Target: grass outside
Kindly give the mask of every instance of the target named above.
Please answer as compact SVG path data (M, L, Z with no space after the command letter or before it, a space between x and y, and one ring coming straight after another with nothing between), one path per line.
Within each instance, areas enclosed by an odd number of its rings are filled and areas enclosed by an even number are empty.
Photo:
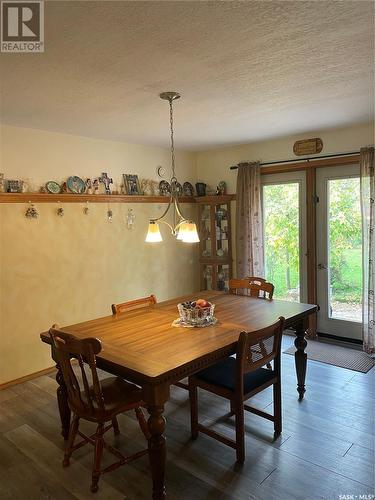
M333 271L331 275L332 297L332 301L348 303L361 303L362 299L362 251L360 247L359 247L343 251L342 256L342 265L338 276Z

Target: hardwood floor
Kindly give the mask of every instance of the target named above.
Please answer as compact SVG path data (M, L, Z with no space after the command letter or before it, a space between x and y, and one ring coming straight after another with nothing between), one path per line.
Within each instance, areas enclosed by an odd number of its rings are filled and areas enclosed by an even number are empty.
M297 399L294 360L292 356L282 355L283 434L274 443L272 423L251 414L246 414L246 462L242 467L236 466L234 451L202 434L195 442L190 441L189 406L186 391L173 386L171 400L166 407L168 459L167 464L167 492L169 500L214 500L253 499L276 500L339 499L339 495L352 495L358 500L360 495L367 495L366 500L374 499L374 435L375 369L363 374L312 361L308 363L307 392L301 404ZM101 478L99 492L94 496L89 490L93 448L87 446L74 453L69 469L62 468L64 442L61 437L55 392L56 383L52 375L45 375L31 381L0 391L0 499L97 499L114 500L121 499L151 499L151 479L146 456ZM234 432L234 417L219 417L229 411L227 401L201 391L199 417L206 426L211 421L223 432L229 435ZM119 419L122 435L118 438L108 437L125 452L135 451L143 439L133 416L120 415ZM252 403L264 409L272 404L272 391L267 390L252 399ZM283 340L283 350L290 346L294 338L285 336ZM92 429L89 423L83 423L83 428Z

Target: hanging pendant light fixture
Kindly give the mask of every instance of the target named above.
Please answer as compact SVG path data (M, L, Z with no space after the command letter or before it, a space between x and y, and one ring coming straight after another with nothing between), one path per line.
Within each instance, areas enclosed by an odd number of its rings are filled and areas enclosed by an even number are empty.
M179 184L176 177L175 170L174 134L173 125L173 101L182 97L176 92L164 92L160 94L160 98L169 102L170 110L171 152L171 164L172 168L171 187L171 196L167 207L164 213L159 217L154 219L150 219L149 224L148 231L145 242L161 242L162 238L159 227L159 223L163 223L167 225L177 240L187 243L194 243L199 242L199 238L196 225L192 220L186 219L182 215L178 200L178 188ZM173 211L173 225L166 221L165 218L171 208Z

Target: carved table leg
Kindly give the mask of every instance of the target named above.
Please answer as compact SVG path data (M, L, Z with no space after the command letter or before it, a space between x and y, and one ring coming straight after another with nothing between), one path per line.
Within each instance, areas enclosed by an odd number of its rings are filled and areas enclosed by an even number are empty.
M61 433L65 440L67 440L69 435L69 431L71 415L71 412L68 404L67 391L66 387L60 367L58 363L56 365L57 371L56 376L56 380L58 384L57 393L57 397L60 416L61 421L62 429Z
M307 327L308 329L308 318L304 318L300 323L296 324L296 338L294 342L296 348L295 357L295 363L297 378L297 390L299 394L299 400L303 399L305 391L305 383L307 363L307 355L304 351L307 345L307 342L305 338Z
M163 417L164 406L154 406L152 405L147 407L150 415L148 421L148 425L151 436L148 443L149 455L151 469L153 482L153 500L160 500L166 498L165 479L166 449L166 440L163 434L166 422L164 416Z

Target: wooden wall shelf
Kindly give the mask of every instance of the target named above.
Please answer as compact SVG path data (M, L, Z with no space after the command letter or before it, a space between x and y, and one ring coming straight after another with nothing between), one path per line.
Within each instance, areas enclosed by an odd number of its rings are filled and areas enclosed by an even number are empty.
M99 203L169 203L169 197L165 196L122 195L109 195L101 194L97 195L79 194L66 193L60 194L38 193L0 193L0 203L55 203L59 202L64 203L80 203L84 202ZM205 203L215 201L222 203L235 199L235 195L225 195L221 196L189 197L179 197L179 203Z
M65 193L61 194L35 193L0 193L0 203L26 203L30 202L37 203L53 203L57 202L66 203L80 203L84 202L99 203L169 203L169 197L163 196L117 195L109 195L101 194L97 195ZM194 197L182 197L178 200L182 203L195 203Z

